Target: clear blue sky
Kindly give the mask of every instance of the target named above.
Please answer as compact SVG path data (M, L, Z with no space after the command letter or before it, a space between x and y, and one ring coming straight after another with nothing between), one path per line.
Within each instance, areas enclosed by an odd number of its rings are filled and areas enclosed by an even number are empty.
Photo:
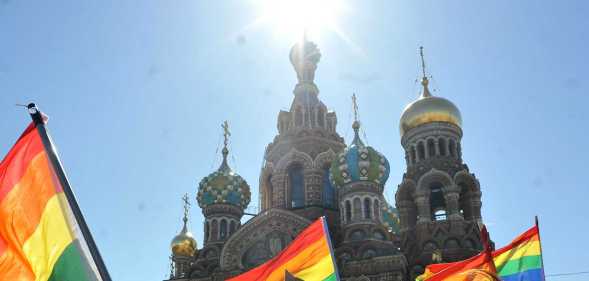
M181 229L181 195L188 191L194 204L198 182L219 165L220 123L227 118L232 126L231 165L252 185L253 204L257 204L258 178L265 146L276 135L276 116L280 109L289 107L296 78L287 56L293 42L277 35L269 26L242 29L257 17L257 8L248 1L146 1L54 1L0 0L0 153L5 154L28 123L28 114L13 104L34 101L51 117L49 124L75 191L114 280L160 280L168 275L169 240ZM587 246L587 178L589 103L587 80L589 5L584 1L346 1L349 8L339 19L340 27L358 47L354 48L329 31L315 38L323 54L316 77L321 99L339 114L338 132L351 141L350 95L356 91L368 143L386 155L392 170L385 192L391 203L405 167L398 130L398 120L404 106L418 95L418 46L424 45L435 94L451 99L461 110L464 120L463 159L480 180L483 193L483 217L499 247L532 225L534 215L540 216L547 274L589 270L589 250ZM191 228L202 244L201 209L192 207ZM579 280L577 276L551 280Z

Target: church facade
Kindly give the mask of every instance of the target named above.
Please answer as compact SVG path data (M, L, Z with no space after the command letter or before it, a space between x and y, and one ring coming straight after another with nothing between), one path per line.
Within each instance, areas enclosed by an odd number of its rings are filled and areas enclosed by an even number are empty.
M242 225L241 220L250 201L250 185L227 164L227 137L222 151L224 160L219 168L200 182L196 198L205 218L203 246L199 249L187 226L187 212L185 212L183 229L172 241L172 268L169 280L203 281L224 280L253 268L272 258L295 238L297 234L320 216L327 218L340 276L343 280L413 280L428 264L460 260L476 254L482 249L478 227L482 224L480 184L463 161L461 146L462 131L460 110L449 100L431 95L425 71L421 82L423 89L419 98L406 107L400 118L401 144L405 151L406 169L396 191L395 202L387 202L383 194L385 184L391 171L387 158L376 149L364 144L359 135L360 123L357 117L353 124L354 138L348 145L336 130L337 118L319 98L319 90L314 82L316 69L321 56L318 47L312 42L304 40L291 48L290 59L298 78L290 111L279 111L277 123L278 133L266 149L259 180L260 212Z

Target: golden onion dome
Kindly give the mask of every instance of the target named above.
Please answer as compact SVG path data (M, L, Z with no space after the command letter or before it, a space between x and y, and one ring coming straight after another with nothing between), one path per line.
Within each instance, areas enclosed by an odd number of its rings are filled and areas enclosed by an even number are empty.
M410 130L424 124L435 122L444 122L452 124L461 128L462 122L461 114L458 108L450 101L444 98L433 96L430 93L428 89L428 79L424 76L421 82L424 88L420 98L408 105L404 110L400 120L400 131L401 137Z
M174 256L188 256L186 257L195 256L197 248L197 243L193 235L188 229L187 225L188 221L188 216L190 204L188 198L188 194L183 195L184 206L183 227L180 233L173 238L170 244L171 251Z
M196 252L197 247L197 243L191 232L188 231L185 225L181 232L173 238L170 245L173 255L178 256L194 256Z

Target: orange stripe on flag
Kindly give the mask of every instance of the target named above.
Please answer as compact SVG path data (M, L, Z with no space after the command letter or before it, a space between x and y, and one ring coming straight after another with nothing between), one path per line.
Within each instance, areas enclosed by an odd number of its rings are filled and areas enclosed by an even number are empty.
M0 234L8 244L12 244L19 249L36 229L48 201L56 192L46 153L42 152L37 155L29 164L26 172L21 179L0 203L0 216L2 219L0 222Z
M335 269L328 240L324 218L320 218L304 230L293 240L289 246L272 259L261 265L247 272L233 278L229 281L259 281L263 280L268 281L284 280L286 271L295 276L299 273L304 273L305 277L314 274L314 276L328 276L335 273ZM328 258L331 266L327 265L324 258ZM314 271L306 270L314 267ZM321 264L321 266L316 265Z
M4 250L0 249L0 280L8 280L29 281L35 280L35 277L29 264L25 261L23 256L18 254L14 249L7 245L2 241L2 237L0 237L0 244L4 244Z
M292 273L296 273L319 262L322 258L330 256L328 245L326 239L321 240L314 243L315 244L310 245L296 256L274 269L270 272L259 277L263 280L273 281L277 281L284 280L285 270Z

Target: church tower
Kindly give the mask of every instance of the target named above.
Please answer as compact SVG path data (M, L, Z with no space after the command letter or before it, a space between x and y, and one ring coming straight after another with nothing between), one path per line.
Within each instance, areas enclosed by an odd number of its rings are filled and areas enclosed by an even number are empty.
M296 71L298 82L293 91L294 97L289 111L280 111L277 122L278 134L266 148L263 167L260 178L260 199L261 211L272 208L287 209L311 221L323 215L327 216L331 229L335 229L334 225L338 220L336 191L329 179L329 167L338 152L342 151L345 146L342 138L337 134L336 129L337 118L335 112L328 111L326 105L318 98L319 90L314 82L315 73L321 54L315 43L311 42L305 38L293 46L290 52L290 61Z
M392 230L397 229L398 223L394 218L383 195L384 188L390 172L389 162L384 156L372 147L364 144L359 134L361 124L358 119L358 108L355 93L352 97L354 113L354 121L352 127L354 131L354 138L350 145L342 152L338 154L331 166L331 178L337 189L340 214L340 242L337 246L336 253L341 271L341 275L344 280L365 280L360 278L372 278L369 280L402 280L406 273L406 259L399 250L396 244L397 233Z
M230 133L228 122L226 121L222 124L224 139L224 146L222 150L223 159L219 168L214 172L202 179L199 185L197 196L197 200L205 218L204 225L204 248L200 251L200 255L205 257L206 260L217 260L220 254L222 248L226 241L237 231L241 224L241 218L250 201L250 187L244 179L230 168L227 160L229 152L228 146ZM210 264L205 267L213 267Z
M482 222L481 215L481 195L479 182L463 161L461 148L462 130L462 120L460 112L454 104L446 99L432 95L428 88L429 80L426 75L422 48L420 48L423 76L421 82L423 88L420 97L405 108L400 120L401 143L405 151L406 171L396 193L396 204L400 217L401 246L407 258L412 277L422 272L427 264L460 260L476 254L481 248L479 233L479 226Z

